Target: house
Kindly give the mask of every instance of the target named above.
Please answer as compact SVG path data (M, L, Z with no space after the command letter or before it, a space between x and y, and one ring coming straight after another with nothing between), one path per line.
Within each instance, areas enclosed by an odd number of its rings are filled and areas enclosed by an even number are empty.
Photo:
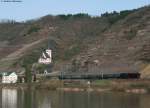
M4 72L2 75L2 83L16 83L18 79L18 74L17 76L16 72Z
M50 64L52 61L52 53L51 49L45 49L47 50L43 51L41 56L38 61L39 63L44 64Z

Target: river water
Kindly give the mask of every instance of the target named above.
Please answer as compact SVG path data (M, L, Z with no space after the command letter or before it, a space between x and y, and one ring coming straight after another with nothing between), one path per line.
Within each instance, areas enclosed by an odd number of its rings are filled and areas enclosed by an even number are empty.
M131 94L123 93L111 92L107 93L93 92L66 92L58 91L38 90L26 90L8 89L4 89L0 90L0 108L150 108L150 95L148 94Z

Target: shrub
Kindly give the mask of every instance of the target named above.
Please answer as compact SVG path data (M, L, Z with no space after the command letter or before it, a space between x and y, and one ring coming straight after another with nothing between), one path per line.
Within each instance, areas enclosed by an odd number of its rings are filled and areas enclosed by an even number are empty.
M107 12L103 14L101 14L102 17L106 17L108 20L108 21L110 24L111 25L122 19L123 19L127 16L134 11L136 10L130 10L132 11L126 10L124 11L119 12L121 13L114 11L110 13Z
M36 26L31 26L27 32L27 34L30 34L34 32L38 32L40 29L40 27Z
M137 31L135 29L131 29L128 33L127 31L126 38L128 40L132 40L136 35Z
M77 54L81 51L81 49L78 45L73 47L72 48L65 51L64 55L64 59L68 60L69 59L76 55Z

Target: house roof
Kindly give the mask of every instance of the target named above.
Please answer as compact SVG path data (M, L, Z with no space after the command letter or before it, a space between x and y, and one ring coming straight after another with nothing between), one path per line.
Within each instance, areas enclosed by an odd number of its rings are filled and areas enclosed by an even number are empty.
M14 72L2 72L1 75L8 76L13 73L16 73Z

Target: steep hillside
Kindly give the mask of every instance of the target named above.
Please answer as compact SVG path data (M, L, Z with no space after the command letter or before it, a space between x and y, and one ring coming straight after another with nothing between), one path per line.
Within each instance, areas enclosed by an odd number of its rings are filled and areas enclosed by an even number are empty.
M28 21L23 23L11 22L12 21L0 23L0 71L9 70L15 70L19 71L23 68L29 68L33 67L33 64L36 64L42 50L47 48L48 44L53 51L53 70L58 70L67 68L72 72L81 72L85 71L92 72L102 70L100 71L106 72L110 71L115 72L142 72L148 76L150 73L145 71L145 67L150 64L150 6L146 6L138 9L127 11L122 11L119 13L115 12L102 14L101 17L92 17L86 14L67 15L63 15L53 16L49 15L35 20Z

